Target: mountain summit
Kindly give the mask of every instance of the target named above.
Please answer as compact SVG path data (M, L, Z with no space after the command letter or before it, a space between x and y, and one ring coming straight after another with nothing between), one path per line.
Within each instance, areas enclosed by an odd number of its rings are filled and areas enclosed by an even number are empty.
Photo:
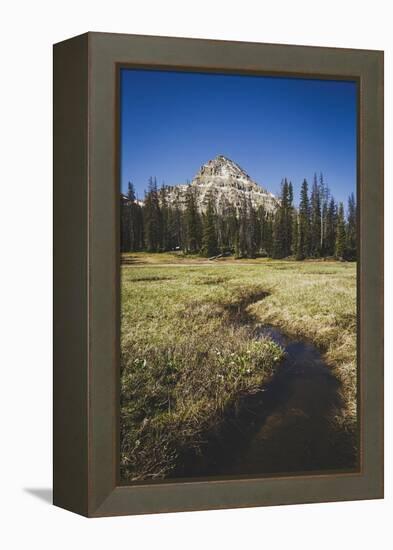
M199 209L204 212L210 197L214 200L217 211L220 212L229 206L234 206L238 211L244 203L251 203L255 209L262 205L266 211L271 212L275 210L277 206L277 200L274 195L259 185L236 163L222 154L202 165L190 185L179 185L170 188L169 197L169 201L177 199L181 202L185 201L187 191L190 189L194 191Z
M217 157L209 161L201 167L195 178L195 180L202 177L212 176L227 177L238 179L250 180L250 179L246 172L236 163L230 159L222 155L218 155Z

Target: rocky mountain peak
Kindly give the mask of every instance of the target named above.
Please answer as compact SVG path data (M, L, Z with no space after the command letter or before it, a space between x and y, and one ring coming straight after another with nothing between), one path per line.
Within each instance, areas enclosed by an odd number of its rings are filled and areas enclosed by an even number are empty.
M209 161L201 167L195 178L196 179L200 178L203 176L209 176L230 177L238 179L250 179L246 172L236 163L223 155L219 155L213 159Z
M187 195L191 190L194 194L198 207L202 213L206 210L209 200L213 199L217 212L222 212L230 207L234 207L238 213L246 204L250 204L256 209L261 206L268 212L274 212L277 207L278 202L275 196L255 182L237 163L223 155L219 155L202 165L190 184L168 186L167 199L170 204L174 202L182 208L186 208Z
M245 201L251 203L255 209L262 205L266 210L271 212L275 210L277 206L277 199L265 189L256 183L237 163L223 155L218 156L204 164L200 169L192 181L191 186L195 191L200 209L204 211L207 205L209 198L213 198L218 211L225 209L228 205L233 206L238 210L241 208Z

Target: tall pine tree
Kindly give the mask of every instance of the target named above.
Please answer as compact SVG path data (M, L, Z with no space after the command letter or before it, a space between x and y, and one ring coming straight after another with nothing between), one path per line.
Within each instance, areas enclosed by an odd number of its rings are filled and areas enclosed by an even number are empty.
M317 180L317 176L315 173L311 195L310 206L310 252L311 256L315 257L319 257L321 254L321 229L322 225L321 216L321 206L320 187Z
M345 222L344 207L342 202L339 203L337 218L336 243L335 241L335 254L336 258L341 260L344 259L346 250L346 233Z
M121 251L125 252L130 251L138 251L143 249L143 215L141 207L136 201L136 197L133 184L128 182L127 199L121 197L121 204L120 219L121 231L120 235L121 243Z
M186 238L185 244L186 252L193 253L199 252L201 245L201 222L194 191L189 185L187 192L185 216Z
M327 211L326 219L325 236L325 240L324 251L326 256L334 256L335 254L336 231L337 227L337 206L333 197L331 197L329 203Z
M293 256L297 257L298 253L298 247L299 229L298 218L298 214L296 210L293 210L292 221L292 245L291 252Z
M169 225L170 221L170 209L168 205L167 196L167 188L163 184L159 192L160 211L161 227L161 250L165 251L170 250L172 245L170 241Z
M321 210L321 224L320 241L320 245L321 255L326 256L326 241L327 219L328 209L330 197L330 191L328 186L324 179L323 175L324 174L320 173L319 182L319 190Z
M273 229L273 258L281 258L289 256L291 253L292 237L292 225L293 205L292 207L293 194L292 183L288 184L286 177L281 186L281 193L279 205L275 215Z
M297 250L296 259L301 260L310 256L310 207L308 193L308 185L305 178L301 187L298 222L298 229Z
M216 236L215 217L214 203L211 196L209 196L206 211L203 217L203 225L202 248L202 254L207 257L212 257L217 255L218 251L217 234Z
M357 256L357 212L355 200L353 192L348 199L347 231L346 234L346 259L351 260L356 260Z
M160 212L159 196L156 179L150 178L149 180L148 191L145 197L144 210L145 241L147 250L151 252L155 252L160 251L161 247L162 239L161 210Z

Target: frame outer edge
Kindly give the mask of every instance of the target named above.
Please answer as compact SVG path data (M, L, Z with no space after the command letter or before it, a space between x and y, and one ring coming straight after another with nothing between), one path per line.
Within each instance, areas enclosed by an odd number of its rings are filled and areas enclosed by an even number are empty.
M383 433L379 429L383 414L381 407L383 354L381 347L383 279L380 271L383 259L383 227L380 223L383 181L383 109L381 105L383 54L373 51L241 43L94 33L89 33L91 57L89 64L91 87L89 94L89 165L91 193L89 269L91 273L91 320L91 377L89 381L89 465L91 484L89 488L89 516L99 516L226 508L312 502L382 498ZM114 149L115 129L113 106L114 63L152 66L175 70L203 70L215 72L271 73L314 78L361 78L366 88L366 110L360 114L362 125L366 131L364 144L360 150L365 153L361 163L361 183L366 189L366 199L378 192L377 200L372 207L365 201L367 215L360 221L377 225L366 237L365 248L378 263L374 268L367 265L367 273L361 293L368 296L365 304L367 344L365 398L365 413L371 415L365 426L366 442L365 469L358 474L294 477L285 480L269 478L243 481L202 482L116 487L116 457L113 452L114 419L108 418L116 412L116 393L112 387L116 353L116 330L112 325L116 312L115 250L116 181L112 181L115 173ZM375 175L373 182L366 176Z
M361 258L359 271L362 289L360 295L360 375L360 405L363 412L361 419L362 463L369 490L373 498L384 498L384 393L383 388L384 372L384 316L383 294L384 279L383 275L384 263L383 225L384 221L383 211L384 207L384 168L383 164L384 146L384 130L383 85L384 57L383 52L368 52L361 78L362 98L361 102L360 191L360 232Z
M53 211L54 222L53 237L53 280L54 286L53 309L54 324L53 335L53 504L79 514L87 515L88 511L88 362L88 312L87 308L88 236L87 173L88 169L87 126L88 103L87 66L88 40L86 34L57 44L53 48L53 192L54 196Z

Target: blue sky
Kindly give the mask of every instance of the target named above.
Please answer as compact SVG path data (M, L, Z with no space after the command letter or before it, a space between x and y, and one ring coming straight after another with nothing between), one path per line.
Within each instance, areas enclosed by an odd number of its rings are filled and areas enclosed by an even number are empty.
M156 177L159 184L180 184L192 179L202 164L220 154L227 156L240 165L255 181L278 195L282 178L286 177L293 182L297 204L300 186L305 177L311 185L314 172L322 172L335 198L346 202L348 195L356 190L356 97L357 91L355 82L256 76L240 76L183 72L121 69L121 110L120 114L121 150L121 189L126 190L128 180L133 181L138 197L143 198L149 177Z

